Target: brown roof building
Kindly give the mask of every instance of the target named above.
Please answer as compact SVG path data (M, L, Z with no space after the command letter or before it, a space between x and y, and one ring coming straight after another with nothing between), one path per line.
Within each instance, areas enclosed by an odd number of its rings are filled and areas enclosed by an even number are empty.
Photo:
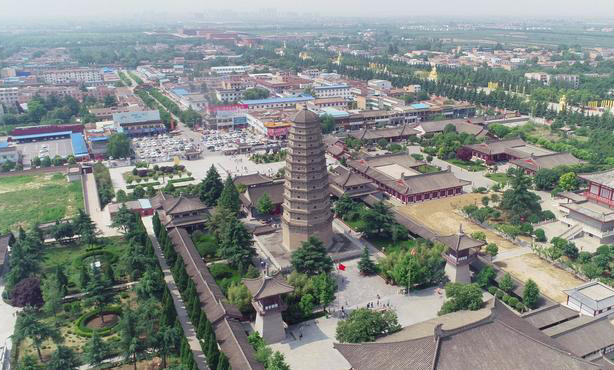
M232 369L265 369L256 359L253 348L247 339L247 335L240 321L243 317L237 307L228 303L222 291L217 284L195 247L188 232L183 228L174 228L167 233L178 255L182 258L185 265L186 271L194 283L201 303L201 308L212 325L218 343L222 352L228 357Z
M510 163L520 168L524 169L525 172L530 175L534 175L539 169L552 169L561 166L570 166L586 162L578 159L571 154L566 152L562 152L558 153L555 153L538 156L530 155L529 157L510 160Z
M366 195L378 192L377 186L369 179L342 166L338 166L329 173L329 189L331 194L339 198L344 195L347 195L352 198L362 197Z
M528 144L520 138L510 138L512 139L496 140L488 140L477 144L467 145L464 147L472 151L472 156L482 160L489 164L499 162L532 157L539 157L557 154L555 152Z
M602 367L575 355L562 345L541 332L500 303L496 303L494 307L472 312L462 311L443 316L405 328L401 331L371 343L353 344L334 344L335 348L344 356L354 370L407 369L474 369L478 370L557 369L565 370L598 369ZM474 320L466 320L465 315Z
M358 160L350 160L346 163L353 171L373 181L379 190L383 191L404 203L412 203L432 199L451 196L462 193L462 187L470 184L470 182L459 179L449 170L431 173L421 173L416 170L425 163L403 153L362 158Z
M151 205L159 217L162 224L168 229L176 227L182 227L191 230L202 228L209 213L207 207L197 198L181 196L177 197L167 195L160 191L151 200Z
M424 135L442 133L447 125L453 125L458 133L466 133L478 137L484 137L488 135L488 131L484 126L480 125L483 121L479 119L474 119L470 120L464 119L451 119L453 120L431 121L426 121L415 124L413 128L419 132L418 136L422 136Z
M364 128L357 131L350 131L349 136L367 143L374 143L380 140L385 140L389 142L394 142L408 140L412 136L418 135L421 132L411 127L407 124L396 127L389 128L369 129Z

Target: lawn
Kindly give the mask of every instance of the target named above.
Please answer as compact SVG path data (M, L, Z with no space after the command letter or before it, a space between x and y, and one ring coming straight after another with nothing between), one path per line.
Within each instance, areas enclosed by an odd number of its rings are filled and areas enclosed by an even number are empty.
M69 281L69 293L78 293L79 277L81 261L89 262L94 256L84 258L85 253L95 254L96 252L86 250L86 245L74 245L49 247L43 251L42 262L43 275L49 273L57 266L62 266ZM117 261L127 246L121 237L111 237L107 238L102 238L100 244L100 249L95 250L101 252L95 255L102 259L109 259L112 261L111 265L116 274L118 284L122 282L117 275Z
M416 245L416 241L412 239L400 241L398 241L395 245L391 239L387 239L385 240L369 240L374 246L386 254L389 254L395 251L400 250L406 250Z
M26 228L38 223L46 223L72 216L77 213L77 208L83 208L83 197L81 181L68 182L62 173L54 174L26 175L0 178L0 203L2 207L2 217L0 217L0 230L16 229L20 226Z
M417 169L420 173L431 173L440 172L441 170L439 167L427 164L422 164L424 165L420 165Z
M488 173L484 176L503 185L507 184L509 180L509 177L504 173Z
M471 172L476 172L481 171L486 169L486 166L479 162L473 161L465 161L454 158L455 159L451 159L445 160L448 162Z

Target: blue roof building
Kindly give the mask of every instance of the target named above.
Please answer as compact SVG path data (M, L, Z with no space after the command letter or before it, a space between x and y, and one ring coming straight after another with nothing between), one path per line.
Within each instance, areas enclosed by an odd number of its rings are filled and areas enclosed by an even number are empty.
M89 156L89 153L83 135L80 133L71 133L71 140L73 155L78 158L78 157L82 157Z
M310 95L301 95L294 97L272 98L263 99L245 100L241 101L242 104L246 104L250 108L255 108L259 107L266 108L285 107L295 105L293 104L301 103L314 100L314 97Z

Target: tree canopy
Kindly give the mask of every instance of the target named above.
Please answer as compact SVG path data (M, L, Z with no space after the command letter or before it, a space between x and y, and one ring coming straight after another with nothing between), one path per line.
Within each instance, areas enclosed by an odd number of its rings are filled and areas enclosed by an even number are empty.
M336 339L342 343L353 343L370 342L374 341L379 337L386 334L390 334L401 329L395 312L391 310L381 311L376 311L365 308L358 308L350 313L347 319L339 321L336 330Z
M333 261L327 254L326 249L321 241L315 237L311 236L308 240L302 243L301 247L294 251L291 256L291 262L296 271L312 276L322 273L329 273L333 267Z
M128 158L131 154L130 140L126 134L122 133L113 133L109 138L107 150L108 155L114 158Z

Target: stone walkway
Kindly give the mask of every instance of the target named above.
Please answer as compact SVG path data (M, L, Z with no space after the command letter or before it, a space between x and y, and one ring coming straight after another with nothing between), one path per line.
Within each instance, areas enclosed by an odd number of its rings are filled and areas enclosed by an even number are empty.
M89 214L91 219L95 222L97 227L103 236L115 236L120 235L119 231L110 227L111 222L110 215L107 208L101 209L100 201L98 196L96 182L93 173L89 173L82 176L84 193L85 211Z
M153 230L152 217L143 217L142 219L151 240L153 244L155 253L164 275L164 279L172 296L177 313L177 315L189 344L199 370L211 370L207 365L205 356L203 352L194 327L190 320L185 306L170 270Z

